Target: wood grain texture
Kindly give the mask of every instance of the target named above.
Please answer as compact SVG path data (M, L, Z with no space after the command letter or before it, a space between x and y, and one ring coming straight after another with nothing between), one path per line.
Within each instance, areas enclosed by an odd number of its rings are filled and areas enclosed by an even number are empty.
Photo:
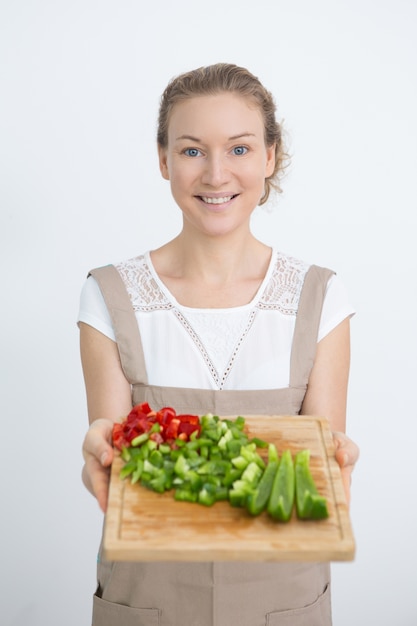
M287 523L275 522L265 513L253 518L244 509L232 507L228 502L219 502L211 507L175 501L172 492L157 494L137 484L133 486L128 479L122 481L118 476L123 463L117 456L112 465L108 509L105 520L104 537L104 554L108 560L141 561L217 561L221 560L256 561L348 561L354 558L355 544L342 482L340 469L334 458L334 446L328 421L324 418L312 416L245 416L246 430L250 437L256 436L276 444L279 454L289 448L294 456L300 450L307 448L311 451L310 467L320 494L328 499L329 517L324 521L298 521L294 510L292 519Z

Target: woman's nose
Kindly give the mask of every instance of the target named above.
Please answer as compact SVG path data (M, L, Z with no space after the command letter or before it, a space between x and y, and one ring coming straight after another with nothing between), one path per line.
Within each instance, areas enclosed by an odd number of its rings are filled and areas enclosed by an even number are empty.
M224 159L220 156L211 156L206 160L202 177L202 182L213 187L220 187L230 180L230 172Z

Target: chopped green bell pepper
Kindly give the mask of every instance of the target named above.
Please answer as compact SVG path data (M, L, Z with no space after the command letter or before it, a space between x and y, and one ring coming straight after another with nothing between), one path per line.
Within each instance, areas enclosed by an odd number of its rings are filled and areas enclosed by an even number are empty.
M310 470L310 450L303 450L296 454L295 461L295 480L296 506L297 514L300 519L311 519L315 520L327 518L329 514L328 512L327 501L324 496L319 495L318 491Z
M290 519L292 513L294 502L295 485L294 472L294 466L291 454L289 450L285 450L282 454L277 471L275 475L270 497L267 506L267 511L272 518L279 521L286 522Z

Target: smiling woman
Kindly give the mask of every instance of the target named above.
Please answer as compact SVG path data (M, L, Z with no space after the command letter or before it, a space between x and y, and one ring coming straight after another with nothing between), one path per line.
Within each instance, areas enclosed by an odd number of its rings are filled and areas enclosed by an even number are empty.
M272 94L247 69L230 64L217 64L209 67L202 67L177 77L169 83L162 96L159 113L157 139L159 148L166 148L168 144L168 129L172 109L181 102L191 98L224 94L232 94L245 100L248 106L256 110L262 116L265 146L275 146L275 163L273 172L265 180L265 192L260 202L262 204L266 202L271 190L281 191L280 184L280 179L288 162L288 158L283 143L281 126L276 119L276 107ZM239 135L230 138L234 140L239 140Z
M169 406L184 414L246 415L311 414L326 416L335 435L336 458L341 467L349 500L350 475L358 456L358 447L344 434L349 360L349 318L354 312L341 282L333 272L288 256L254 238L249 223L253 211L278 186L286 158L272 96L250 72L234 65L220 64L186 73L170 82L162 97L159 116L158 147L160 169L183 215L182 229L175 238L155 250L147 251L132 259L91 271L82 293L79 317L82 359L91 425L84 440L84 481L105 512L108 503L108 469L114 456L111 438L114 422L130 412L132 405L148 402L156 411ZM101 554L98 566L98 588L94 597L93 626L140 624L218 626L268 624L331 626L329 565L325 563L243 563L222 561L213 563L107 562Z
M200 229L205 235L232 235L236 229L241 229L242 233L249 234L249 218L265 192L265 180L273 174L275 163L275 143L270 146L265 145L263 119L259 109L245 99L232 93L221 93L216 95L195 97L179 102L171 112L166 147L159 147L160 166L162 174L170 182L173 196L184 215L183 237L198 238Z

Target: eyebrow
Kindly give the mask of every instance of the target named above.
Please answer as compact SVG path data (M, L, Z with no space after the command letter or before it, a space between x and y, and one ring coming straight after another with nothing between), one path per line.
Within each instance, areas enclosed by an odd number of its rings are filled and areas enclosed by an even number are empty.
M255 135L254 133L248 132L243 132L228 138L228 141L232 141L246 137L254 137ZM201 139L191 135L184 134L176 138L176 141L187 140L195 142L201 142Z

